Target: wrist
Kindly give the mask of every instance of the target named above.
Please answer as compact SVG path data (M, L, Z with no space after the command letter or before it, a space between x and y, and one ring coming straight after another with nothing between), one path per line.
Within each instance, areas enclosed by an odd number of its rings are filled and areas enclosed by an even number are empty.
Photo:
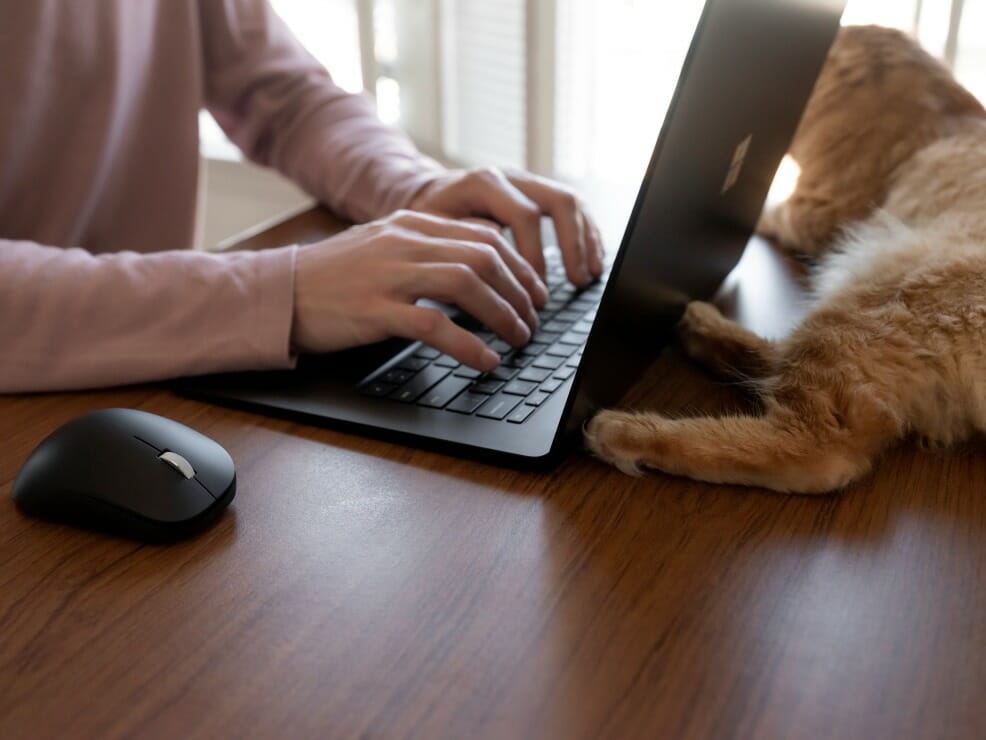
M431 196L439 182L448 172L442 171L436 173L431 177L419 184L411 192L405 203L400 207L410 210L423 210L430 196Z

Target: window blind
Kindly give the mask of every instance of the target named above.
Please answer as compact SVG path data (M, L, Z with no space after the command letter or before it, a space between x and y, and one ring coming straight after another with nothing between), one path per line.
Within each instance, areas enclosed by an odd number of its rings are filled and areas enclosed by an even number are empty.
M526 99L525 0L442 0L440 16L443 148L448 156L467 165L495 164L522 167L526 160Z

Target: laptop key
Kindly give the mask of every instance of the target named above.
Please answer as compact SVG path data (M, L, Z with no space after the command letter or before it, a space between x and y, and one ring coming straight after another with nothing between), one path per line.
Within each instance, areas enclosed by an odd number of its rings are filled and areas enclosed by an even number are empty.
M528 367L519 374L518 379L536 382L541 382L547 380L551 375L551 370L534 367Z
M572 376L575 372L575 367L566 367L555 370L554 378L562 380L566 380Z
M527 396L538 387L536 383L530 381L518 380L513 380L503 388L503 392L512 395Z
M429 361L423 358L408 356L399 361L396 367L400 369L416 372L429 365Z
M517 374L518 370L514 368L506 367L502 365L487 373L487 377L496 380L506 381L511 379Z
M565 282L562 286L552 291L551 297L566 304L572 301L575 294L576 290L571 284Z
M454 371L454 376L472 379L478 378L482 373L475 369L464 366L461 366Z
M540 390L549 393L551 393L558 389L563 383L563 380L553 378L548 380L547 380L541 384Z
M549 393L541 391L537 391L525 399L525 404L532 406L539 406L550 397Z
M532 367L554 370L560 367L565 361L563 357L558 357L549 355L545 355L540 357L532 363Z
M360 390L365 395L377 397L382 397L387 395L394 390L397 386L394 384L382 382L372 381L361 386Z
M431 360L435 359L441 356L442 353L440 351L430 347L422 345L414 354L415 357Z
M511 345L504 341L500 339L496 339L490 343L489 342L489 347L499 354L501 355L507 353L513 349Z
M559 342L549 347L546 353L547 355L566 358L570 356L575 351L575 347L571 345L566 345Z
M561 332L547 331L542 328L535 332L532 338L532 343L536 343L549 344L553 343L559 339L560 333Z
M488 380L482 380L473 384L470 389L473 393L479 393L489 395L493 395L504 385L502 381Z
M536 356L520 352L515 352L508 356L504 357L501 361L501 366L511 368L522 369L531 363Z
M460 364L458 361L446 354L442 354L438 359L434 360L433 364L438 366L452 368L457 368Z
M403 384L413 376L414 372L397 368L394 368L389 370L377 379L382 382L397 385Z
M519 406L506 417L508 422L517 424L522 423L536 410L536 407L524 404Z
M567 321L561 321L552 319L543 325L543 331L546 333L560 333L568 329L571 322Z
M434 408L442 408L472 383L469 379L452 376L446 378L424 394L418 401L418 405Z
M421 371L409 381L395 390L389 397L407 403L413 403L428 390L450 374L450 369L430 366Z
M573 345L577 346L582 345L586 338L584 335L569 331L562 335L558 340L559 343Z
M500 393L491 397L476 412L477 416L497 420L502 420L523 400L518 397Z
M445 406L445 410L466 414L471 414L480 406L488 400L491 396L465 391L459 395L449 404Z

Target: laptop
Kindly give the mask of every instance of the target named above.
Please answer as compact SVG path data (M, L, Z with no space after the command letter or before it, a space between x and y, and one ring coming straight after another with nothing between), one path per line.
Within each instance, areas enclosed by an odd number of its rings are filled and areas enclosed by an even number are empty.
M503 356L500 368L483 375L424 345L395 340L330 355L300 357L295 370L224 374L182 379L177 389L195 397L445 452L518 467L548 467L560 461L580 439L583 425L596 411L616 403L666 345L688 301L710 298L740 259L838 29L845 0L707 0L620 246L603 279L581 291L566 281L557 248L546 250L550 299L529 346L513 350L464 313L454 319L476 333Z

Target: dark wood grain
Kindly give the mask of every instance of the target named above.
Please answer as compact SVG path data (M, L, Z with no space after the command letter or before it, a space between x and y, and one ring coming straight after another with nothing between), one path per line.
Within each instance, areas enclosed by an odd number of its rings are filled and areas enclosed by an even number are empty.
M187 400L157 386L100 392L0 398L0 737L350 737L483 738L719 737L886 738L986 737L986 717L981 698L986 681L986 464L978 446L937 454L906 447L887 455L873 475L839 496L801 499L656 475L632 479L578 454L553 473L514 472ZM231 451L240 472L237 499L216 526L197 539L171 546L146 546L29 519L16 511L9 496L13 477L30 450L58 425L86 411L114 404L168 415L215 438ZM744 398L689 366L673 348L657 361L626 403L680 413L742 407ZM723 296L741 316L782 328L797 314L755 297L796 296L794 274L760 244ZM330 222L313 213L260 246L306 239Z

